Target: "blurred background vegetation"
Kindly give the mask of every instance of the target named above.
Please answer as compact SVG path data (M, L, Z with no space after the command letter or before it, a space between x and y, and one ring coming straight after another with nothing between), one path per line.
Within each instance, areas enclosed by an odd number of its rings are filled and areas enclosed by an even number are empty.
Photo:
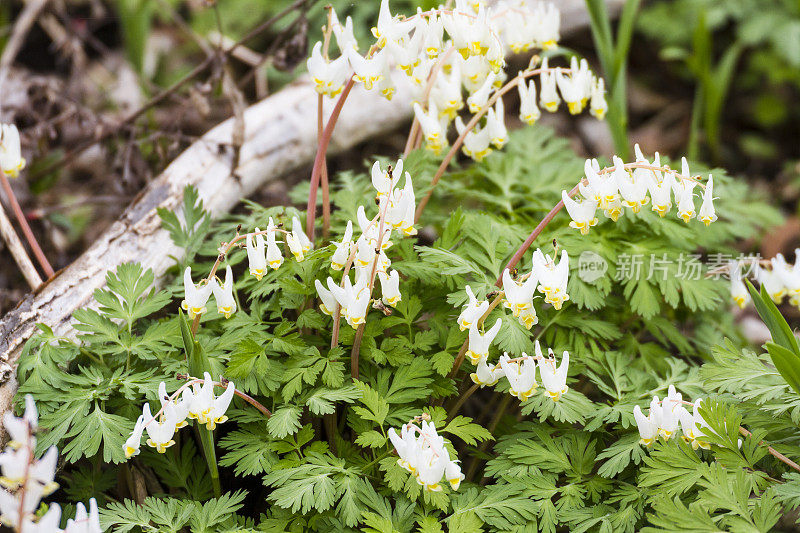
M152 176L157 175L181 150L217 123L232 115L235 97L223 90L223 77L231 76L244 104L250 104L281 88L303 72L309 44L320 38L327 2L308 0L284 0L166 0L52 0L29 33L15 63L14 84L3 89L5 103L0 120L19 123L30 162L27 183L18 184L23 204L57 266L65 266L99 235ZM584 155L609 155L639 141L646 153L656 151L675 157L688 153L695 160L721 167L768 190L790 218L766 245L765 256L800 242L800 225L796 217L800 195L800 16L799 0L625 0L622 15L609 16L598 0L586 0L593 24L561 41L563 52L585 55L591 63L620 89L613 99L618 125L610 112L611 130L557 116L547 120ZM237 54L220 65L219 61L110 137L63 165L59 161L94 135L144 105L163 89L186 79L219 43L219 32L227 45L249 36ZM378 13L379 1L332 0L341 20L352 15L357 36L365 42ZM21 0L1 0L0 5L0 52L25 2ZM0 276L0 312L18 300L16 270L9 265ZM372 141L369 152L390 153L402 148L402 134ZM407 13L436 6L433 0L392 0L392 10ZM289 201L284 190L267 190L255 199L268 205ZM360 163L366 154L358 150L332 162L332 170ZM285 10L276 23L254 34L252 30ZM510 123L516 113L514 101L506 103ZM17 90L23 96L9 100L8 92Z

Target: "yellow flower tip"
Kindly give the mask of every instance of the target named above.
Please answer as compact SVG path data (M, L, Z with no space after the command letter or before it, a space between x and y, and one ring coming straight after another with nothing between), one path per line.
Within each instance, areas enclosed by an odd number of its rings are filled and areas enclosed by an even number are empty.
M434 483L436 484L428 485L424 485L425 490L429 491L430 492L438 492L442 491L442 486L438 483Z
M548 50L553 48L557 46L557 41L553 40L549 40L543 43L542 42L542 46L543 50Z
M465 321L463 321L463 320L458 323L459 325L460 331L464 331L468 329L471 325L472 324Z
M746 302L745 297L743 296L737 296L733 298L735 299L734 300L739 307L743 309L745 308Z
M393 97L395 92L394 88L390 88L392 89L384 89L382 92L383 96L389 101L391 101Z
M256 277L257 281L260 281L262 278L264 274L263 270L261 269L257 270L251 270L250 272L252 275Z
M640 444L645 446L649 448L650 447L652 446L656 439L652 438L647 438L649 439L641 438L639 442Z
M548 112L552 113L556 112L558 108L558 102L556 101L545 102L544 105L545 108Z
M568 109L570 114L575 115L579 114L581 112L582 108L580 102L568 102Z
M51 494L56 491L59 487L58 483L53 481L48 483L44 486L42 490L43 490L42 494L43 496L47 496Z
M603 121L605 118L607 110L605 109L600 109L592 111L592 115L597 119Z
M124 450L126 460L131 458L139 453L139 449L128 446L126 446Z
M483 385L478 377L477 373L472 373L471 372L470 377L474 384Z
M772 299L774 303L778 304L782 303L782 301L786 293L785 289L780 291L776 292L770 294L770 298Z
M0 485L12 491L16 489L21 484L23 480L18 478L12 479L4 476L0 478Z

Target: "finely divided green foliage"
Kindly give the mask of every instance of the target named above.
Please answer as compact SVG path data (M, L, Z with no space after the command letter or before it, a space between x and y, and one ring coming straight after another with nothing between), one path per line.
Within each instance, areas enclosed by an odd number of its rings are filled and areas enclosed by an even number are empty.
M455 325L468 283L480 297L495 291L494 281L525 236L581 177L583 163L551 131L538 127L515 133L506 151L446 175L423 218L419 239L400 239L389 251L392 267L400 271L402 300L390 315L371 310L361 343L359 380L349 377L354 331L343 323L338 347L330 348L332 320L316 308L314 280L342 276L328 268L332 247L322 242L301 264L291 259L259 281L245 272L246 253L236 247L225 260L234 268L239 311L226 321L210 300L190 354L185 354L178 308L183 293L179 279L162 291L151 290L153 275L132 264L109 274L108 288L97 293L98 308L76 313L79 340L58 339L46 326L25 348L19 371L22 391L33 394L42 411L42 447L58 443L65 457L69 499L94 495L108 503L102 517L114 531L180 530L295 531L633 531L649 525L664 531L683 521L703 527L755 531L769 529L781 507L799 505L800 481L791 475L779 488L772 481L786 471L758 444L768 434L779 449L794 455L800 404L763 357L740 349L740 340L729 316L725 280L677 278L677 263L648 278L648 261L639 280L616 279L624 254L673 258L692 253L732 253L734 240L751 236L778 217L741 183L715 170L718 221L707 229L696 220L687 226L673 215L662 219L647 209L614 222L604 220L586 237L569 227L567 213L559 214L534 245L550 253L553 239L571 255L570 300L560 312L536 300L540 323L529 332L499 308L488 319L504 316L502 330L490 354L532 352L534 339L571 355L569 391L557 404L539 394L521 405L506 393L507 383L478 391L457 413L447 414L473 367L466 362L454 380L447 377L466 334ZM223 496L212 500L209 475L196 431L185 429L164 456L148 448L124 466L121 446L140 411L143 397L153 402L161 380L171 392L200 352L215 377L222 374L273 412L269 420L237 398L215 437ZM696 452L677 439L646 450L640 446L631 410L665 389L675 383L687 399L718 393L705 410L717 434L713 451ZM398 463L386 433L426 411L469 477L457 491L425 492ZM248 204L248 212L210 224L195 193L189 190L181 217L161 213L176 243L197 251L188 261L195 273L209 272L220 242L229 240L239 223L245 232L266 225L267 216L289 225L295 209ZM337 240L360 204L375 214L373 192L366 174L346 172L332 180L333 240ZM608 274L589 284L578 277L578 257L588 250L608 261ZM427 154L417 151L405 160L418 191L423 191L437 164ZM755 433L737 447L739 420ZM292 196L303 201L308 185L300 185ZM121 479L89 474L99 467ZM718 342L713 362L698 368ZM531 267L529 253L520 265L521 272Z

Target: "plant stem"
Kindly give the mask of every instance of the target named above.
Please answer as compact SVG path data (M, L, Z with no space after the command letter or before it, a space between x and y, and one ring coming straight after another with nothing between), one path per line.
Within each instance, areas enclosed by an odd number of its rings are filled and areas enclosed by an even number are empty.
M454 378L464 361L467 350L468 352L469 342L468 337L462 345L454 362L453 367L448 377L452 379ZM504 294L501 290L495 297L490 304L487 310L478 320L478 327L480 327L488 316L497 306L501 301L504 295Z
M18 202L11 186L4 172L0 172L0 181L8 199L17 220L25 237L29 244L37 261L45 273L48 279L53 277L54 271L47 259L33 233Z
M512 257L504 269L513 269L519 262L522 258L524 254L555 216L564 206L563 200L560 200L547 214L526 239ZM571 197L575 196L580 188L578 184L567 194ZM502 272L494 284L499 287L502 286Z
M375 279L377 272L377 265L382 248L384 233L385 220L390 202L388 195L384 200L384 206L380 213L378 229L378 235L375 254L372 264L369 284L368 288L370 299L374 288ZM351 355L351 374L354 380L359 378L359 362L360 348L366 323L366 315L369 309L365 312L365 322L359 325L355 335Z
M43 282L31 260L12 224L5 212L4 208L0 204L0 234L8 249L13 257L30 288L33 290L37 289Z
M331 113L326 126L321 135L311 175L309 197L307 207L306 233L309 239L314 242L314 226L316 214L316 206L317 190L320 184L320 180L327 150L334 129L342 108L355 82L352 76L345 86Z
M770 454L774 457L788 466L799 472L800 472L800 465L793 461L770 446L767 445L767 449ZM750 431L740 426L739 430L742 435L746 437L750 437L752 435ZM758 443L761 445L765 445L766 444L762 441Z
M363 337L365 326L362 322L358 327L355 334L351 355L351 375L354 380L359 379L359 367L360 347Z
M323 160L321 177L322 197L323 203L322 207L323 211L323 238L327 239L329 234L330 224L330 218L331 210L329 192L329 180L327 164L326 160ZM323 129L323 94L318 94L318 144L321 140Z
M460 396L458 400L450 409L447 414L447 419L451 420L455 415L468 398L473 394L479 389L479 385L476 383L471 386L464 394Z

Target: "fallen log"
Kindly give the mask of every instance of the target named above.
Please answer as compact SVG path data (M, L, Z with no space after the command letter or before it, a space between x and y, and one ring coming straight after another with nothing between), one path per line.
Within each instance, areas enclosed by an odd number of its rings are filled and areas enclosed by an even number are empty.
M237 168L232 172L233 153L224 147L230 146L233 127L232 118L218 125L189 147L137 196L117 221L73 263L25 298L0 321L0 413L8 409L17 387L15 376L16 362L23 345L35 332L37 323L45 323L59 336L75 336L70 320L74 310L92 305L94 290L104 285L106 272L126 262L138 262L154 271L157 286L167 269L181 252L162 228L155 210L159 207L178 211L186 185L194 185L212 217L225 214L241 200L260 187L310 163L315 154L317 137L316 94L308 81L299 81L248 108L244 114L245 136ZM390 102L377 91L366 92L359 86L355 88L338 121L329 150L332 154L343 151L373 136L380 136L408 122L411 116L410 93L406 80L398 75L398 91ZM589 24L582 0L564 0L557 3L562 15L562 34L568 34ZM608 0L612 8L619 8L622 0ZM327 101L327 109L332 108L333 102Z

